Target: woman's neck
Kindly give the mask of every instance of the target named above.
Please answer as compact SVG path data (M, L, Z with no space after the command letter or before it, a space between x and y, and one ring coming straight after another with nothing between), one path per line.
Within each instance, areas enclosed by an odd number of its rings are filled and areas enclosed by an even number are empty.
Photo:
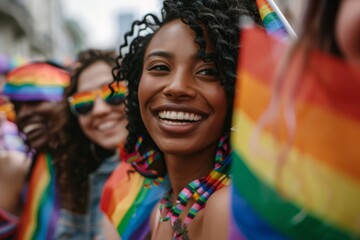
M187 155L178 155L168 154L164 153L164 156L168 173L173 191L173 195L177 196L190 182L208 175L214 167L215 158L216 150L217 150L216 145L198 152Z

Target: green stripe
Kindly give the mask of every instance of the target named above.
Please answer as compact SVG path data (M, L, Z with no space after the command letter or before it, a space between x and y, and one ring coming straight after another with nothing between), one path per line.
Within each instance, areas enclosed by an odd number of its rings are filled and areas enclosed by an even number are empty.
M275 12L270 12L272 13L267 14L263 19L264 24L267 25L273 21L278 19L278 17Z
M44 191L42 192L40 200L38 204L37 214L36 221L36 227L32 235L33 238L39 237L39 233L41 229L45 227L46 226L39 225L44 222L42 218L43 217L42 213L42 208L46 203L48 200L50 195L53 190L50 186L51 186L54 179L52 173L53 175L54 170L51 163L52 159L50 155L46 154L44 154L45 162L46 160L46 165L50 175L49 177L49 181L45 187ZM45 230L45 232L45 237L47 234ZM37 161L39 160L38 158Z
M142 187L136 197L133 204L131 206L126 213L120 223L118 227L118 231L120 234L121 235L125 232L127 227L128 227L129 222L133 215L135 211L138 206L136 206L140 203L143 202L144 198L147 196L147 192L150 190L143 187ZM142 185L144 185L148 183L151 183L151 179L148 179L144 177L142 178L145 180ZM137 203L139 203L138 204L134 204ZM137 174L139 173L134 173Z
M334 227L329 222L322 221L308 213L301 218L301 220L295 223L291 223L291 219L293 219L301 212L301 208L283 198L272 188L256 177L244 163L239 153L234 151L233 172L233 176L232 181L236 189L240 192L242 196L259 215L261 218L281 232L288 236L298 239L334 239L338 240L347 239L359 239L359 235L357 236L345 230Z

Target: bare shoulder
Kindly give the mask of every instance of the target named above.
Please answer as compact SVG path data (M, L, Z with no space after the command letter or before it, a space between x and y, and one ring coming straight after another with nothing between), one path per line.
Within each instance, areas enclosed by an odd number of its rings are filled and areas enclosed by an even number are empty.
M204 209L204 218L202 239L227 239L228 235L229 218L230 216L229 212L230 210L230 200L229 193L230 195L230 190L229 186L226 186L213 193L210 197L207 202L206 206Z

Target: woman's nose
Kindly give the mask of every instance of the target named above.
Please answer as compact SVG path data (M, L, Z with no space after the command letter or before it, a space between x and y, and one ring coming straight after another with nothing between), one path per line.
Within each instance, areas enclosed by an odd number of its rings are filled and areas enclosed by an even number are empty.
M181 100L189 99L195 97L196 93L194 86L194 80L192 75L183 71L179 71L169 76L168 84L166 86L163 91L163 93L166 97L174 99Z
M97 96L94 102L94 106L92 110L92 114L95 115L100 115L109 113L111 110L111 106L105 102L106 101L99 96Z

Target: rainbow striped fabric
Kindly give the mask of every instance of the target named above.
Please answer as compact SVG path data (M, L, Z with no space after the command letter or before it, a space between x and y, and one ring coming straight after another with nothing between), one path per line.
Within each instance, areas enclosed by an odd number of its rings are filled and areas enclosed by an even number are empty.
M101 209L104 212L117 228L122 240L134 239L132 240L144 239L150 232L150 215L155 206L170 188L169 182L166 177L163 182L156 184L153 183L153 179L147 178L144 177L137 172L132 165L126 162L121 162L121 163L109 178L104 187L101 200Z
M232 197L232 214L231 239L360 239L360 150L359 146L360 132L360 70L352 68L333 56L318 52L312 52L306 62L306 71L300 76L298 54L287 71L281 87L273 84L275 73L285 49L282 43L267 36L263 31L256 29L244 30L243 46L240 59L233 122L232 146L234 151ZM278 101L272 101L275 88Z
M63 97L64 88L70 84L70 76L68 72L59 68L53 66L49 64L40 62L33 62L19 67L8 73L7 78L7 82L4 87L3 94L7 96L12 100L19 101L33 101L37 100L42 101L60 101Z
M21 217L16 239L21 240L41 239L48 240L53 240L60 206L60 200L58 190L55 179L55 172L51 157L47 154L40 154L37 158L31 177L28 189L24 211Z
M295 34L291 27L281 12L278 8L274 1L270 0L256 0L257 8L258 6L260 16L264 24L266 30L269 35L274 35L282 39L287 37L295 35Z

